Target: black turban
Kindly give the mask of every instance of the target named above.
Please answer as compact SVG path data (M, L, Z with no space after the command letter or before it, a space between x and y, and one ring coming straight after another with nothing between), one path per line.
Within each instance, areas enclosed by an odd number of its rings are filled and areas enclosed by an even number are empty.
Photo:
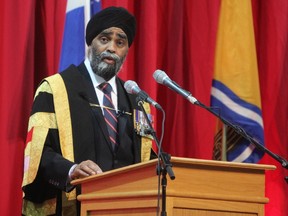
M93 16L88 23L86 29L86 42L88 46L91 45L93 39L100 33L104 30L109 28L112 27L117 27L122 29L125 33L127 35L129 47L130 47L133 41L135 35L136 29L136 21L134 16L128 12L125 8L119 7L109 7L102 10Z

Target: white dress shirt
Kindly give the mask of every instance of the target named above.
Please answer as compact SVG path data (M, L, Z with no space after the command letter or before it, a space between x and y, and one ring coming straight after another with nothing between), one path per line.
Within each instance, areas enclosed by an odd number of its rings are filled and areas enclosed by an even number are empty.
M84 62L85 65L88 71L94 87L94 89L97 95L99 102L99 104L101 107L103 113L103 107L102 109L103 103L103 96L104 96L103 92L97 87L104 82L106 82L110 84L112 88L112 90L111 95L113 104L116 111L118 114L118 108L117 95L116 78L115 76L108 81L108 82L106 81L101 77L95 74L92 69L90 63L90 61L86 58Z

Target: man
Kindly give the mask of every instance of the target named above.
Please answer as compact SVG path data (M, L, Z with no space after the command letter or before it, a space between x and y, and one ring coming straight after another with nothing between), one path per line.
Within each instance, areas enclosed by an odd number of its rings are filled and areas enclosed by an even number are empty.
M124 61L135 36L136 22L134 17L124 8L111 7L103 10L90 19L86 29L86 42L88 46L88 58L77 67L72 65L67 69L60 73L44 79L36 91L28 128L27 143L25 150L25 161L23 183L24 198L23 203L23 215L68 215L67 209L71 215L76 215L75 204L76 195L71 184L71 180L97 174L150 159L151 155L151 139L140 136L135 125L139 125L133 113L137 113L139 109L136 103L135 96L127 94L124 88L124 82L116 76ZM79 214L79 202L76 213ZM77 187L77 194L81 191Z

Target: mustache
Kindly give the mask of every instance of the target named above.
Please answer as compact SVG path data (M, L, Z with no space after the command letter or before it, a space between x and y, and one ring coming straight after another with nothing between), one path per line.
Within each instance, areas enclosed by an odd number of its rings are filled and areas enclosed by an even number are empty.
M105 58L111 58L117 62L121 60L121 58L116 54L105 51L103 52L99 55L99 57L101 60Z

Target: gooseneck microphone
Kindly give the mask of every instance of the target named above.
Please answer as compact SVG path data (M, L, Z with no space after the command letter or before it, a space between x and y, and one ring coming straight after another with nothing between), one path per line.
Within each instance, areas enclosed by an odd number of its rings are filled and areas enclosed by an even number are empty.
M191 93L181 88L176 82L172 81L164 71L160 70L156 70L153 75L153 77L156 81L157 83L162 84L166 86L172 90L183 96L185 98L192 103L195 104L199 105L199 103L197 99L193 97Z
M135 81L134 81L129 80L124 83L124 87L129 94L133 94L137 95L140 99L145 101L146 102L150 104L156 108L162 110L162 107L155 101L151 98L149 96L145 91L141 90Z

